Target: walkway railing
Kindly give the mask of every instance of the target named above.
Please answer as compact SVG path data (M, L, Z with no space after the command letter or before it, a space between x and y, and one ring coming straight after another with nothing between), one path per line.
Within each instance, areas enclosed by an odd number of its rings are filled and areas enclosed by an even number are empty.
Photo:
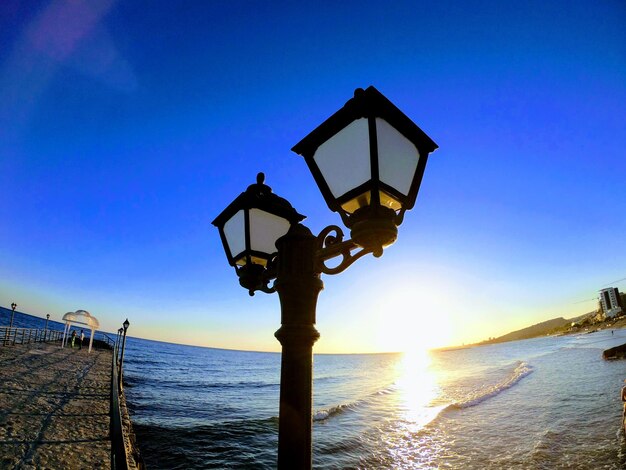
M128 458L124 441L120 405L120 396L121 390L119 382L118 371L119 368L118 357L119 342L113 342L114 346L113 351L111 378L112 376L111 386L110 429L112 445L111 452L111 466L112 470L128 470Z
M33 328L0 327L0 345L4 345L27 344L33 342L50 342L61 341L63 333L60 331L56 330Z
M114 340L105 333L102 333L101 336L106 343L113 349L115 350L115 345L116 341Z
M119 354L121 350L123 355L123 345L121 335L114 340L106 334L99 332L99 338L94 338L94 345L99 342L102 347L113 349L111 372L110 424L111 446L111 469L116 470L128 470L129 466L127 451L124 440L120 399L122 392L121 378L122 359ZM9 346L17 344L26 344L38 342L61 342L63 338L63 331L35 328L23 328L0 326L0 346Z

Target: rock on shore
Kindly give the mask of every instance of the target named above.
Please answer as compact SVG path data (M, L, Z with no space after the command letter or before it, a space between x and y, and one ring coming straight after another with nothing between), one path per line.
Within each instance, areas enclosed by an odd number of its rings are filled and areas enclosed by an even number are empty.
M603 359L608 360L622 359L626 358L626 343L609 349L608 349L603 352Z

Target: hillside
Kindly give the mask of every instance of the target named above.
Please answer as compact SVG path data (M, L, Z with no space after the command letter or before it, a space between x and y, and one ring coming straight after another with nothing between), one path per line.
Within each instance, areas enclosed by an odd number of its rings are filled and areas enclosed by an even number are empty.
M571 325L572 323L577 322L594 313L593 312L573 318L567 319L560 317L549 320L515 331L509 333L502 336L484 341L479 344L485 344L505 342L532 338L556 333Z
M512 341L531 338L548 334L552 331L567 325L571 324L571 320L567 320L561 317L559 317L536 324L501 336L490 341L491 342L503 342Z

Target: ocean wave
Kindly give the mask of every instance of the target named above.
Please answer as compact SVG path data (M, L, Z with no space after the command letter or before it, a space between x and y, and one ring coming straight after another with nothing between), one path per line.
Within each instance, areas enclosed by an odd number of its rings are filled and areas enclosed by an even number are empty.
M351 403L343 404L314 412L313 417L313 421L323 421L329 418L349 410L353 410L359 405L359 401Z
M561 454L564 441L564 434L551 429L546 429L541 435L533 448L530 456L532 460L537 466L544 467L555 467L555 457Z
M313 421L323 421L332 417L348 411L356 411L357 408L373 400L378 396L393 393L396 388L395 383L385 388L379 390L361 399L356 400L352 402L342 404L319 410L313 413Z
M519 383L524 378L533 372L533 368L527 363L522 361L518 361L511 374L495 385L477 391L465 399L448 405L447 409L462 409L478 405L484 401L495 396Z

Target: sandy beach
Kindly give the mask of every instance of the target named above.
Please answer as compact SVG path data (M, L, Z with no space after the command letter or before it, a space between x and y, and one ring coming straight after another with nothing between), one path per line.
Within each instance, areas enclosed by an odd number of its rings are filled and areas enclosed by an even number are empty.
M109 436L109 424L111 351L94 349L89 355L85 346L82 350L69 348L61 349L58 344L38 344L0 348L0 466L4 468L10 467L51 469L68 468L109 468L111 443Z

